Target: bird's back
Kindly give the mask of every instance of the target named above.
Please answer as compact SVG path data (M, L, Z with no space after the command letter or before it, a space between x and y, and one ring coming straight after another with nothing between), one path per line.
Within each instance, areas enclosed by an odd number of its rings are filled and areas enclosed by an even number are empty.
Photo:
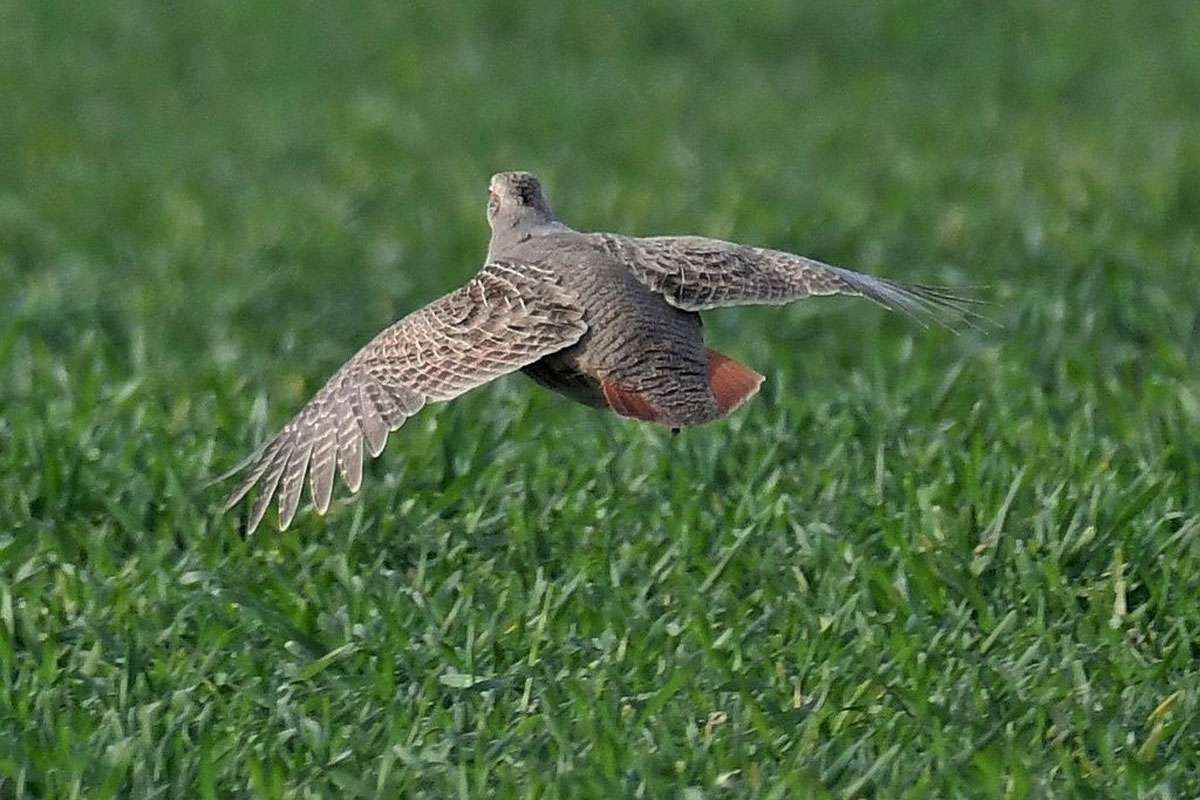
M701 423L721 416L709 385L708 362L698 314L677 309L643 283L601 246L601 241L592 235L566 231L532 238L497 256L537 265L556 272L563 287L579 294L588 330L578 343L563 351L548 356L525 370L535 380L579 401L595 405L605 405L601 387L606 381L646 400L661 416L661 422L675 426Z

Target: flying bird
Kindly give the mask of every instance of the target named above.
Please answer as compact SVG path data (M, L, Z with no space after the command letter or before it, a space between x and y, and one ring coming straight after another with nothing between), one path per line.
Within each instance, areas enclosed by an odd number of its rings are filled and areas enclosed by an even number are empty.
M700 312L725 306L787 303L818 295L858 295L922 321L972 325L974 300L941 288L883 280L785 252L695 236L640 237L575 231L554 216L537 178L528 172L502 172L491 177L486 215L492 232L484 266L468 283L387 327L341 367L275 438L226 476L246 472L226 502L227 512L258 486L246 528L251 533L261 521L273 497L278 497L279 529L287 529L297 510L306 476L315 511L323 515L329 506L337 469L352 494L360 489L364 446L373 458L382 452L389 434L429 403L447 401L503 375L520 370L544 386L578 402L675 429L721 420L757 393L764 376L705 345Z

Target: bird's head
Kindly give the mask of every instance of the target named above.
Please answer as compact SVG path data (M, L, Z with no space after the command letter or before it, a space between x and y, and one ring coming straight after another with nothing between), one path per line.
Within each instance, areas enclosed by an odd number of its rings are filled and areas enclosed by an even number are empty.
M531 173L520 171L496 173L490 180L487 214L489 224L494 232L515 228L553 223L556 219L544 197L539 180Z

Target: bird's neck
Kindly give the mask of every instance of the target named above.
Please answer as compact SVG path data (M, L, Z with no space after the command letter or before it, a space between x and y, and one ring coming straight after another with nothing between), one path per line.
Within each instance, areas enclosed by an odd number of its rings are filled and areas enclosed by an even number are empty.
M487 257L489 261L512 255L530 240L558 233L568 232L572 229L555 219L549 219L530 224L528 223L512 227L505 227L493 230L489 245Z

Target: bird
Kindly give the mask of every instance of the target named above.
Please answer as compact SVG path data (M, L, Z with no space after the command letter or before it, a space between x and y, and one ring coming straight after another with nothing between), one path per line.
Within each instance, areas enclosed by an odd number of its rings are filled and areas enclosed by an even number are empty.
M815 296L861 296L927 324L934 321L952 329L984 318L972 308L980 300L946 288L877 278L790 253L699 236L636 236L575 231L556 217L536 176L527 171L497 172L489 182L486 214L491 233L483 268L464 285L391 324L347 361L277 435L221 478L243 474L223 506L227 513L258 487L245 528L251 534L260 524L273 498L278 498L278 529L286 531L296 515L306 476L313 507L321 516L328 510L337 471L352 495L361 487L364 451L379 457L391 433L428 404L446 401L516 370L571 400L630 419L664 425L673 430L722 420L754 396L765 378L757 371L705 345L700 313L727 306L784 304Z

